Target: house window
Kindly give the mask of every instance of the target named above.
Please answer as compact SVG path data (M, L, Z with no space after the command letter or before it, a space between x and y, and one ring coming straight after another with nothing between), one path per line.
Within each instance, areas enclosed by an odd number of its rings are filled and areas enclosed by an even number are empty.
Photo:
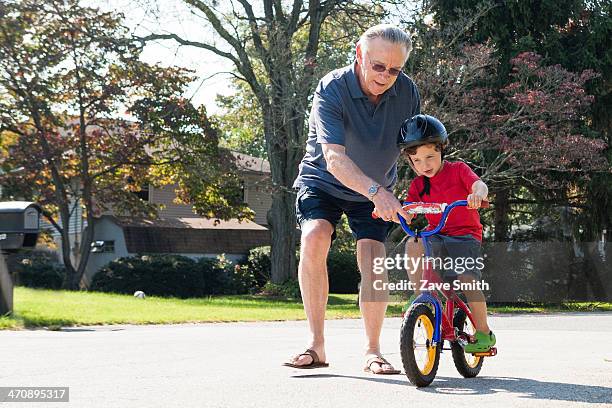
M149 202L149 189L147 186L139 191L134 192L135 195L142 200L146 202Z
M244 180L241 181L241 185L242 201L243 203L248 204L247 189L247 188L246 184Z
M147 183L143 183L142 187L137 191L133 191L133 192L137 197L146 202L149 202L149 184ZM128 176L127 181L128 185L132 185L136 186L136 182L132 176Z
M94 253L114 253L115 251L115 241L113 240L109 240L107 241L95 241L91 243L91 252Z

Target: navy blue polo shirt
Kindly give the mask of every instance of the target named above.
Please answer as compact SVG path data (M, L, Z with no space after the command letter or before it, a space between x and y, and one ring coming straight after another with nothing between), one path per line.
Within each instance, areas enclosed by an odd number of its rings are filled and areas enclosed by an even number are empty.
M309 186L318 188L336 197L351 201L368 201L368 198L345 186L328 171L321 145L326 143L343 145L347 155L363 173L390 191L397 181L397 162L400 153L397 144L400 128L404 120L420 113L420 98L414 82L404 73L400 74L392 87L386 91L375 106L359 87L354 64L331 72L321 79L316 89L309 119L309 129L305 156L300 164L298 176L294 183L294 188Z

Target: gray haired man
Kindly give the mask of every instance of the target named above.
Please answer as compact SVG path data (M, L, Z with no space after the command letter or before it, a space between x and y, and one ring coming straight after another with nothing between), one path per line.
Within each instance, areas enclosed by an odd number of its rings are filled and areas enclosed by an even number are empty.
M406 62L412 47L409 35L393 25L377 25L367 30L356 44L356 60L349 66L330 72L319 83L315 92L309 122L309 131L306 149L294 187L298 189L296 209L301 231L301 254L298 274L303 302L310 329L310 339L305 352L297 355L284 365L296 368L327 367L324 336L325 312L329 290L326 261L331 243L335 236L335 225L345 213L357 244L357 259L361 275L360 309L363 317L367 341L365 349L365 370L377 374L399 374L381 355L379 339L387 304L387 292L381 293L372 289L374 279L387 279L386 272L380 275L373 274L374 258L385 257L384 243L392 222L399 222L398 215L409 218L391 191L397 180L397 162L400 152L396 144L400 127L404 120L420 112L419 94L413 81L401 71ZM371 215L374 208L381 218L373 219Z

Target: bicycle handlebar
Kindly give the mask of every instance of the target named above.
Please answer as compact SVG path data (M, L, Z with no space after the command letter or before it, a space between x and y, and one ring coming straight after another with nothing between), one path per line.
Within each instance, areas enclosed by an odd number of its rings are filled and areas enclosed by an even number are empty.
M442 203L426 203L404 202L402 206L413 206L412 210L408 211L414 214L437 213L443 212L439 223L433 230L427 231L422 231L418 233L412 230L404 218L398 215L401 226L406 233L413 237L427 237L438 233L444 226L450 212L456 207L468 205L467 200L459 200L450 204ZM481 204L481 208L489 208L489 202L484 200ZM436 207L439 210L435 210Z

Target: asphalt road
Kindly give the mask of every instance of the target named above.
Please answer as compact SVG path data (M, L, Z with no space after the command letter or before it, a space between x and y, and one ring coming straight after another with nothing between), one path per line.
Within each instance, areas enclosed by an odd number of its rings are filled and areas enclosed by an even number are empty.
M283 361L303 348L306 332L306 322L285 322L181 325L165 326L118 326L67 328L61 331L0 331L0 387L37 386L70 386L70 403L0 403L8 407L179 407L370 407L539 407L612 406L612 313L567 314L493 316L489 321L498 338L498 356L487 359L479 377L465 380L455 370L449 350L442 354L438 375L431 387L418 389L410 385L405 375L380 376L364 373L362 352L364 338L361 320L335 320L326 323L329 369L301 370L281 367ZM382 343L385 356L400 368L399 344L400 319L387 319L383 328Z

